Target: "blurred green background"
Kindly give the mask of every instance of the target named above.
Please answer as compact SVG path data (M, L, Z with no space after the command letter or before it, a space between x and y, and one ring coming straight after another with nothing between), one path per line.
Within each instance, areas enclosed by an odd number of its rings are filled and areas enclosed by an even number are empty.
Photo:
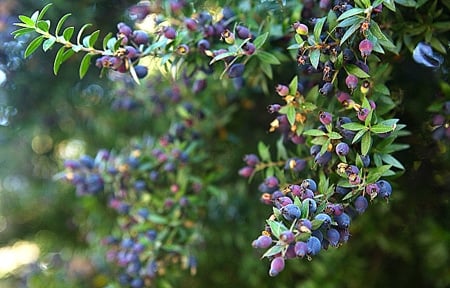
M393 196L388 203L374 205L352 225L350 241L344 246L321 253L310 262L303 260L289 261L285 271L275 278L268 277L269 261L259 260L260 254L251 247L251 242L260 232L264 220L270 211L260 203L256 185L239 178L236 171L242 166L242 155L254 152L258 141L274 142L274 137L266 133L270 117L264 108L274 99L243 89L251 104L239 102L239 108L225 128L228 136L224 139L218 137L217 148L233 152L219 158L231 171L221 179L223 193L210 200L210 214L205 223L205 242L198 260L198 272L194 277L185 272L177 287L448 287L450 283L450 168L448 143L435 143L427 130L430 114L425 109L434 99L439 86L436 75L412 62L409 55L400 55L391 82L392 86L403 89L403 104L398 108L397 115L412 134L400 140L411 145L411 149L397 154L407 169L404 175L396 180ZM97 69L91 69L86 78L79 80L76 69L79 59L65 65L57 77L53 75L52 66L55 51L46 54L39 52L20 65L12 66L11 61L17 56L5 46L8 32L16 14L29 14L45 5L44 1L15 1L1 0L0 5L2 44L0 60L7 79L0 87L0 106L17 108L17 114L9 118L9 125L0 128L0 287L30 287L102 287L108 277L102 246L90 240L89 230L96 229L98 234L107 234L114 221L110 211L93 198L77 198L72 188L52 180L52 176L62 170L61 157L86 153L94 155L99 148L120 149L131 137L142 135L148 125L145 113L113 111L111 105L117 92L111 82L98 77ZM115 31L117 22L126 20L126 10L134 1L55 1L47 17L55 19L68 12L73 12L72 24L78 27L89 21L102 31Z

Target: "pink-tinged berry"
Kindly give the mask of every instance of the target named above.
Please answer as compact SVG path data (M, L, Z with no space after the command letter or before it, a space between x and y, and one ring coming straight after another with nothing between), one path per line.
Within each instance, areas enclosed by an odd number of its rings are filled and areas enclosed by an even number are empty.
M350 74L346 77L345 82L346 84L349 89L353 91L357 86L358 84L358 78L354 75Z
M348 93L340 91L338 91L336 95L337 100L341 103L350 99L350 95Z
M121 35L128 37L132 35L132 29L126 24L122 22L121 22L117 24L118 32Z
M148 33L142 30L135 30L133 33L132 38L135 44L140 45L144 45L148 43L149 39Z
M372 52L373 48L373 44L370 40L366 39L363 39L359 44L359 49L362 57L366 57L370 55Z
M304 242L298 241L300 242L296 242L294 248L295 252L298 257L302 257L302 258L306 255L308 251L308 247L306 243Z
M283 231L280 235L280 240L287 244L288 244L292 243L295 239L295 236L293 232L289 230L285 230L287 231Z
M281 96L285 96L289 94L289 89L286 85L278 84L275 88L277 93Z
M332 121L332 117L331 113L322 111L322 112L319 113L319 119L320 121L323 125L327 125L331 123Z
M186 18L184 21L184 23L186 27L189 31L196 31L197 29L198 24L197 23L194 19L190 18Z
M293 28L297 34L302 35L308 35L308 26L299 22L295 22L293 25Z
M270 266L269 275L273 277L277 275L284 269L285 265L285 261L283 257L279 256L280 257L275 257L272 261Z
M247 166L242 168L241 168L238 173L241 176L245 178L249 178L253 173L254 169L255 168Z
M176 38L176 34L177 34L175 29L174 28L170 26L167 26L163 28L162 32L165 38L166 37L168 39L174 39Z
M357 112L357 116L360 121L365 121L370 112L370 110L366 108L362 108Z
M246 42L248 43L244 44L242 48L244 52L244 54L248 55L252 55L255 51L256 50L256 46L252 43L250 42Z
M244 156L243 161L245 161L247 165L253 167L257 165L260 161L259 157L255 154L248 154Z
M260 248L264 249L270 247L271 243L272 245L272 241L271 237L270 237L266 235L262 235L257 238L257 239L253 241L252 246L255 248Z

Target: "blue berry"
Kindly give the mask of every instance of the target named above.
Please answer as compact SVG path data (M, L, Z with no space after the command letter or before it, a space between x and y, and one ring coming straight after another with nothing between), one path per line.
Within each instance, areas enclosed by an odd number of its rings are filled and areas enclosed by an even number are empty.
M355 208L358 213L361 214L367 209L368 205L368 200L363 196L359 196L355 199L354 204Z
M308 178L309 179L304 179L301 184L301 188L302 187L306 189L307 188L313 191L314 192L318 191L317 190L317 185L315 181L315 180Z
M385 180L380 180L375 183L379 186L379 189L378 196L382 198L389 198L392 193L392 188L389 182Z
M336 145L335 150L336 154L340 156L345 156L349 153L350 149L350 148L348 144L344 142L341 142Z
M329 227L332 221L331 217L327 214L323 213L319 213L313 218L316 220L322 221L323 222L321 226L322 227Z
M230 78L234 78L242 76L244 72L245 66L244 64L240 63L234 63L236 64L232 64L232 66L228 69L227 74Z
M294 204L289 204L281 208L281 212L284 218L289 221L292 221L301 217L301 211L299 207Z
M339 231L333 228L329 228L327 232L327 236L326 237L329 242L331 246L336 247L338 244L340 239L340 235Z
M307 243L308 254L311 255L315 255L319 253L322 247L321 242L318 237L312 236L308 239Z
M248 166L252 166L253 167L257 165L260 161L258 156L254 154L248 154L246 155L245 155L243 160L245 161Z
M315 213L317 209L317 204L315 200L310 198L306 198L305 200L304 198L304 203L307 203L309 208L309 213Z
M334 219L338 225L338 227L343 228L348 228L350 225L351 219L349 215L345 213L340 214L342 215L334 216Z

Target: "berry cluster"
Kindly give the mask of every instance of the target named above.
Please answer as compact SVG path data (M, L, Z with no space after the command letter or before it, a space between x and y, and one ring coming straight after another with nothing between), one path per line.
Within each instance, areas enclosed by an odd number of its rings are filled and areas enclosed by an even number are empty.
M316 12L313 1L304 1L303 17L309 17L303 22L297 21L292 25L295 43L287 49L297 49L296 61L300 68L301 77L295 76L289 84L278 84L275 89L282 102L269 105L267 110L276 117L270 124L269 132L280 132L281 138L277 145L277 160L273 159L268 147L261 142L258 147L259 155L249 154L244 157L246 164L238 173L244 177L252 177L259 172L265 172L265 179L259 187L262 202L273 206L273 212L266 221L266 227L261 235L253 243L253 247L268 249L263 256L271 260L269 274L275 277L284 267L286 259L305 256L309 259L323 249L338 246L348 240L351 219L365 211L370 201L377 199L388 199L392 193L391 183L385 178L396 174L396 169L404 169L400 162L390 154L394 151L405 149L407 145L392 144L395 139L403 134L404 125L398 123L398 119L390 118L391 102L382 72L386 68L379 64L373 52L384 53L384 49L392 49L393 45L380 29L374 20L382 11L382 5L362 7L355 7L354 1L338 0L332 6L330 1L320 1L320 9L327 14L320 18L311 16Z

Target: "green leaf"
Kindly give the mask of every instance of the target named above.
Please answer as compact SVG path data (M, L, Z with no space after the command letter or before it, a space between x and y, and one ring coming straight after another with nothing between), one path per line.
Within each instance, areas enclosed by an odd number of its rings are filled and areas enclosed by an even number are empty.
M340 139L343 137L338 133L333 131L329 133L328 136L329 138L335 140Z
M88 48L93 48L99 36L100 31L98 30L95 31L89 35L83 38L83 45Z
M24 53L24 58L26 58L36 51L37 48L41 45L44 40L44 36L42 35L40 36L39 36L32 41L30 43L27 47Z
M23 15L19 15L18 18L25 24L29 27L35 27L35 23L32 19L27 16Z
M49 32L50 25L50 21L49 20L43 21L45 20L41 20L37 22L36 27L45 32Z
M270 64L266 63L261 63L259 67L268 78L271 79L273 78L273 73L272 66Z
M274 65L276 65L280 64L280 61L272 54L265 51L258 51L256 55L262 62Z
M381 30L379 26L375 21L371 20L369 29L378 40L382 46L391 51L393 51L395 52L396 47L387 37Z
M77 37L77 44L80 45L81 45L81 38L84 31L86 29L91 26L93 25L89 23L85 24L84 24L79 31Z
M287 109L287 111L286 115L289 122L291 126L295 124L295 120L296 114L295 107L291 105L289 105Z
M430 45L439 52L443 54L446 54L446 48L437 38L433 37L430 42ZM450 21L449 24L450 26Z
M75 28L71 26L72 27L67 27L63 32L63 36L66 41L70 41L72 36L73 36L73 35Z
M311 51L309 55L311 63L315 69L317 69L319 62L321 53L319 49L314 49L316 50Z
M257 37L253 42L256 48L257 49L261 48L265 43L268 38L269 34L270 33L266 32Z
M303 200L301 207L300 206L301 212L301 217L304 218L308 218L309 216L309 205L308 201Z
M328 27L329 31L332 31L337 24L337 17L335 11L334 12L331 8L327 15L327 19Z
M48 3L50 4L45 5L40 12L37 18L37 20L41 20L46 13L50 7L51 5L52 7L52 3Z
M313 32L316 43L320 43L322 42L320 38L320 36L322 32L323 27L327 18L325 17L321 17L323 18L318 19L314 26L314 32Z
M270 257L274 255L278 254L283 251L283 246L281 245L274 245L265 252L261 257L261 258Z
M80 79L82 79L84 77L88 70L90 66L90 62L92 57L92 54L88 53L82 58L82 60L80 64L79 73Z
M352 33L354 33L359 30L360 27L362 22L365 20L363 19L361 19L361 20L352 25L351 27L347 29L347 30L344 34L342 38L340 44L345 43L346 40L354 34Z
M54 62L53 70L55 75L57 75L58 72L61 65L63 61L63 56L66 49L66 47L62 46L58 51L55 57Z
M363 129L365 130L362 130L358 131L352 140L352 144L353 144L360 140L362 136L364 136L366 134L367 130Z
M387 171L393 166L390 165L384 165L374 168L372 168L370 169L366 179L367 184L368 183L373 183L379 180L385 173Z
M353 122L349 123L346 123L341 126L342 128L353 131L366 130L367 130L367 127L359 123Z
M224 52L226 53L222 53L216 56L210 61L209 65L211 65L216 62L220 60L224 59L231 56L235 56L236 54L236 52Z
M71 49L67 49L69 50L65 51L62 59L62 63L69 59L69 58L75 54L75 52Z
M269 147L262 142L260 141L258 144L258 152L260 157L262 161L267 162L271 161L270 160L270 156Z
M313 230L318 230L316 229L320 228L324 221L322 220L315 219L311 221L312 229Z
M277 149L277 158L278 160L283 159L287 159L288 157L287 151L283 143L283 138L281 138L277 141L276 145Z
M365 133L362 138L361 145L361 153L362 155L366 155L368 154L372 144L372 138L370 134L371 133Z
M316 137L328 135L323 131L318 129L310 129L305 131L304 130L303 135L312 136Z
M271 230L271 233L277 238L279 238L281 233L288 230L288 229L283 223L276 221L268 219L266 221L269 226Z
M346 73L351 74L359 78L368 78L371 76L357 66L353 64L348 64L344 66L344 69L348 72Z
M395 130L395 126L392 126L380 124L376 124L370 128L370 131L377 134L380 134L394 131Z
M339 16L337 20L339 22L345 19L359 14L363 14L365 10L365 9L356 7L346 11Z
M389 164L395 167L403 170L405 169L403 165L395 158L389 154L382 154L381 157L384 163Z
M298 78L296 75L291 81L289 85L289 94L292 95L296 95L298 87Z
M52 37L49 38L43 42L43 49L45 52L49 50L56 42L56 38L52 36Z
M108 48L107 43L108 45L109 38L110 40L113 34L110 31L103 39L102 44L103 50L107 50Z
M55 35L58 36L61 29L64 23L67 19L67 18L71 16L71 13L68 13L66 14L59 19L61 20L59 20L55 29Z
M33 28L21 28L19 29L18 29L10 33L14 36L14 38L20 37L21 36L35 31L35 29Z
M364 19L364 17L358 16L353 16L355 17L351 17L344 20L337 25L337 27L346 27L351 26L357 23L361 23Z
M416 1L412 0L395 0L396 3L403 6L408 7L415 7L416 5Z

